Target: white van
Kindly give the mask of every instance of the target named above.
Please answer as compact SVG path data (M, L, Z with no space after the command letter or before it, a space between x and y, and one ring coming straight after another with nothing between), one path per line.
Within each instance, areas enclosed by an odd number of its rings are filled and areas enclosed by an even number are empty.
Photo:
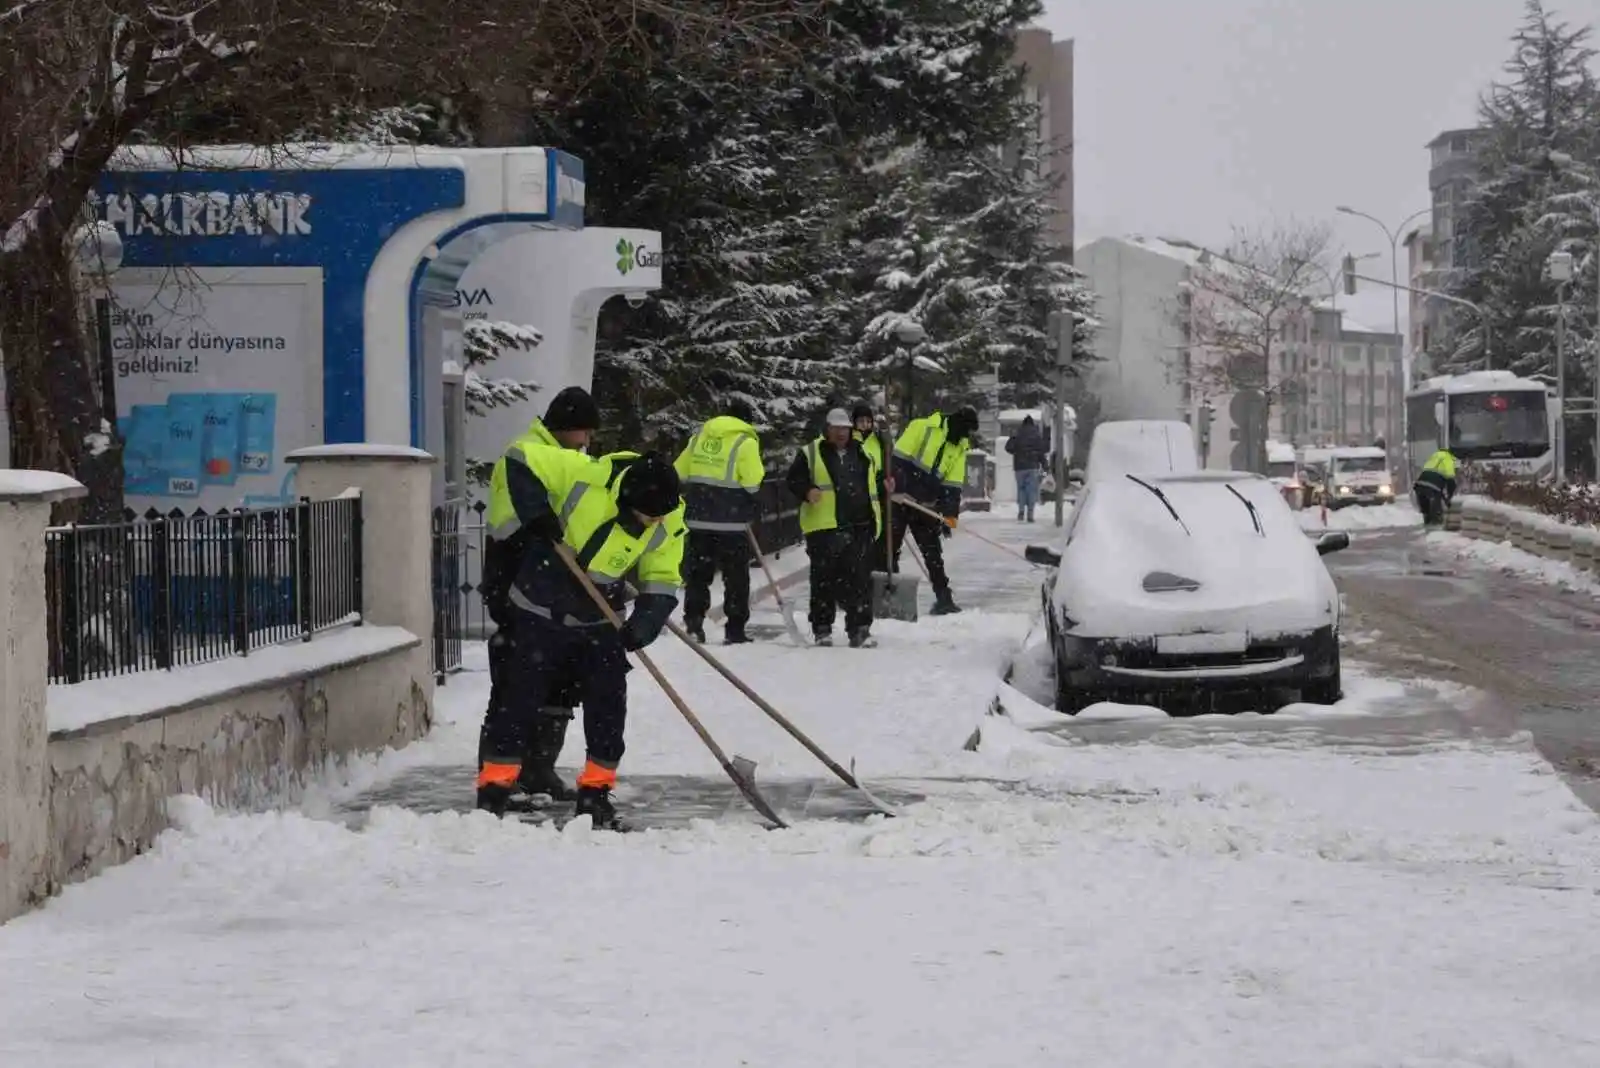
M1201 469L1192 428L1185 422L1173 420L1128 420L1102 423L1094 430L1089 449L1085 483L1091 485L1103 478L1127 475L1177 475L1194 473Z
M1308 478L1316 488L1315 499L1326 503L1329 508L1337 510L1350 505L1375 505L1393 503L1396 496L1385 450L1374 446L1307 449L1302 452L1302 463L1308 470Z

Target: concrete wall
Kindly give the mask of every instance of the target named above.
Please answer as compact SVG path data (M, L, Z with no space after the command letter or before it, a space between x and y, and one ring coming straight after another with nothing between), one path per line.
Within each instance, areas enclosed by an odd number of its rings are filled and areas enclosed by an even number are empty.
M16 915L72 879L85 877L143 851L167 825L165 801L176 794L197 793L224 807L254 807L291 798L306 777L337 757L405 744L427 732L433 720L431 529L432 457L418 450L354 445L317 447L288 457L301 465L298 488L314 500L356 491L362 496L363 624L210 664L58 687L47 686L45 529L52 502L83 493L78 484L55 474L0 471L0 629L9 639L0 643L0 922Z
M49 849L46 868L49 889L92 875L144 851L168 825L165 802L179 794L196 794L223 808L258 808L296 797L305 780L338 756L401 746L425 733L432 723L429 696L406 672L421 638L403 631L390 651L331 658L305 671L138 716L98 722L80 729L51 731L49 742ZM317 639L333 645L337 637Z
M1592 576L1600 575L1600 528L1572 526L1532 511L1474 496L1463 496L1447 512L1445 527L1470 538L1499 543L1509 543L1514 547L1549 560L1567 564Z

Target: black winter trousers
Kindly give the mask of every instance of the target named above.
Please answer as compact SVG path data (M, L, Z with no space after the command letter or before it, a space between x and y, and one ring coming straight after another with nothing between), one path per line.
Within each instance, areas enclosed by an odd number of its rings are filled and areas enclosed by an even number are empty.
M486 743L495 705L505 691L509 663L516 649L511 634L513 619L500 623L486 645L491 686L488 707L480 734L480 754L488 752ZM535 714L555 716L567 721L573 718L573 711L582 699L577 683L570 671L565 676L555 680L541 708L535 710ZM537 735L530 732L530 751L537 746Z
M847 632L871 626L872 617L871 571L875 541L871 526L856 526L810 534L805 538L809 562L810 599L809 620L815 634L831 631L838 610L843 610Z
M684 567L685 575L684 619L687 624L701 624L711 607L711 585L718 571L722 574L726 624L741 629L748 621L750 614L750 575L752 559L748 535L744 530L732 531L690 529L687 536Z
M908 535L914 538L926 564L933 589L936 594L949 592L950 584L943 558L943 543L946 527L943 522L903 505L894 505L890 529L892 537L892 557L891 570L897 574L900 570L900 559L905 539Z
M1414 494L1419 510L1422 514L1425 526L1443 526L1446 503L1443 493L1435 487L1421 482L1414 485Z
M626 716L626 675L630 668L618 632L608 624L578 627L561 625L519 612L501 659L500 677L495 680L494 655L491 651L491 682L495 692L481 735L482 760L520 765L532 741L534 719L559 700L583 704L587 756L597 763L614 769L623 757Z

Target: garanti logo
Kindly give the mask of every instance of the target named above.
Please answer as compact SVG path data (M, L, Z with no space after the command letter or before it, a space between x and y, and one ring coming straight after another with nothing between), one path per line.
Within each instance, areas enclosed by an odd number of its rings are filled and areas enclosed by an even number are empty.
M636 245L627 239L623 238L618 240L615 249L617 256L616 265L620 274L625 276L636 268L659 268L662 263L662 254L643 245Z

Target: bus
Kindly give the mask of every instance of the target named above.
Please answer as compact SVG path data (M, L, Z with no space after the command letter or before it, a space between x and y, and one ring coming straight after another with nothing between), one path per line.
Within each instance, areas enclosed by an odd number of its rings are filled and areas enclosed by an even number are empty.
M1553 398L1545 383L1506 371L1476 371L1458 375L1436 377L1423 382L1406 396L1409 431L1408 451L1413 473L1420 471L1435 450L1448 446L1459 463L1482 470L1496 470L1517 478L1540 479L1554 474Z

